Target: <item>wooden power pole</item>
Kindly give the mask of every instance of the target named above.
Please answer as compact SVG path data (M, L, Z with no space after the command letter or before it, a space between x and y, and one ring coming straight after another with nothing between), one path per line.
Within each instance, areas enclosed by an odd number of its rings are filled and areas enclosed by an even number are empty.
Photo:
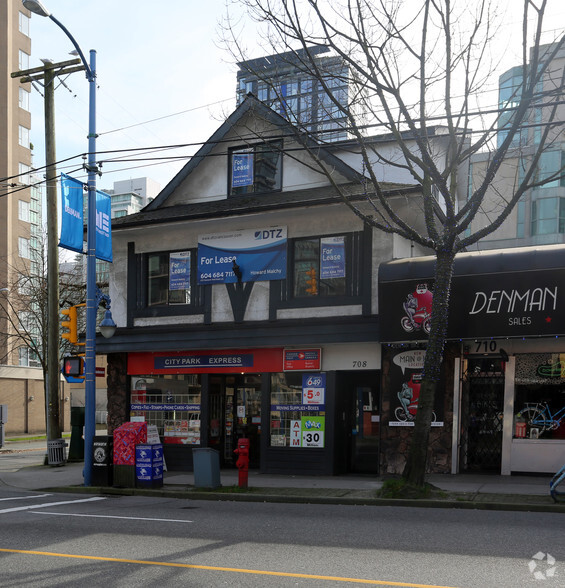
M55 128L54 91L57 77L84 70L84 66L80 65L81 61L79 58L57 63L47 62L41 67L12 73L11 78L21 78L21 83L44 81L44 91L46 180L47 231L47 250L48 254L47 269L48 318L47 325L47 379L45 383L46 397L46 420L48 441L61 438L59 387L60 377L59 352L59 326L60 322L59 309L59 269L58 246L58 209Z

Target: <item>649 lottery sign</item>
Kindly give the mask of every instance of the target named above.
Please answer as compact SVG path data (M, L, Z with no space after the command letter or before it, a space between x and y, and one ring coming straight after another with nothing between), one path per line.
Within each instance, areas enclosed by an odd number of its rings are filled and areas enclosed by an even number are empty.
M303 374L302 387L302 396L303 394L302 403L305 405L325 405L326 373L317 373L315 374Z

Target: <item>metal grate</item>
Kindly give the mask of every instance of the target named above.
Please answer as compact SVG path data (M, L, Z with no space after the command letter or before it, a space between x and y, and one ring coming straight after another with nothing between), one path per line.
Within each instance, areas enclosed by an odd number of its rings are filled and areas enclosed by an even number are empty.
M483 371L475 366L471 365L463 378L461 413L460 465L461 471L485 471L500 472L501 464L503 420L504 380L504 375L502 371Z

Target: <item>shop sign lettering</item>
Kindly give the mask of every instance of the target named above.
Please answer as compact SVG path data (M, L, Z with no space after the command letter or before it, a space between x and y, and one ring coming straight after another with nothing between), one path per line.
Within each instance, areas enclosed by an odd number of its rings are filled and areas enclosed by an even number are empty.
M167 369L213 367L232 367L236 368L253 366L253 354L223 355L212 355L170 356L154 357L154 369Z

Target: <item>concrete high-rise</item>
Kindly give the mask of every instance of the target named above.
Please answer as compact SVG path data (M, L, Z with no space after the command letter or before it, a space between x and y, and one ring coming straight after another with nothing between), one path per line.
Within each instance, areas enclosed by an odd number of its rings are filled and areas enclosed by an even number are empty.
M11 72L28 69L31 50L31 42L29 34L30 15L19 0L6 0L0 3L0 288L9 288L14 284L17 274L29 270L32 262L34 247L34 226L40 226L37 194L31 195L31 152L30 135L31 125L30 102L30 86L10 77ZM0 315L0 364L19 365L19 348L12 336L14 330L3 311ZM1 296L8 296L14 293L3 292ZM8 305L6 299L2 305L5 310Z

